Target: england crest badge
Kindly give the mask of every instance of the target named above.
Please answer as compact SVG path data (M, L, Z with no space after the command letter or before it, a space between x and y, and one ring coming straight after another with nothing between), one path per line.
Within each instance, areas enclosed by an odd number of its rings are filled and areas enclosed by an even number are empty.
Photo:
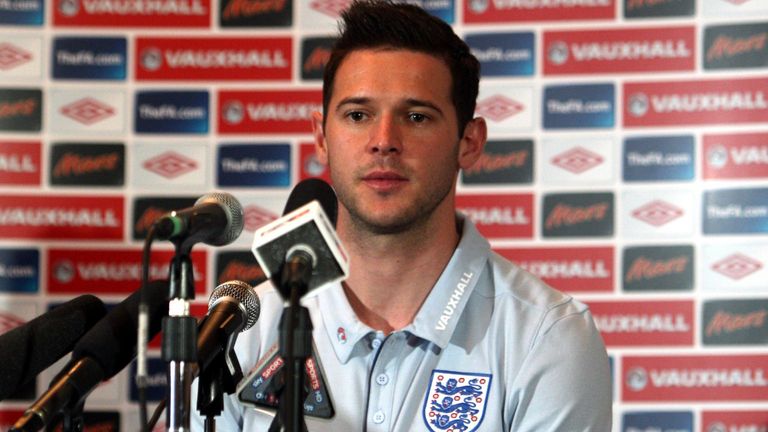
M441 370L433 370L423 409L423 417L428 429L434 432L471 432L476 430L482 422L485 411L492 375L488 374L461 372Z

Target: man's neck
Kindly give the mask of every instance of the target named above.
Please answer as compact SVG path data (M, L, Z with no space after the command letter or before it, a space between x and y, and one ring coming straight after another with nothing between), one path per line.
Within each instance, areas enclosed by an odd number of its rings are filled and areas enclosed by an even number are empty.
M360 319L370 327L388 333L401 329L411 323L453 254L459 239L454 216L411 231L398 234L378 235L356 232L341 232L342 240L350 256L350 274L345 284L345 292L352 308Z

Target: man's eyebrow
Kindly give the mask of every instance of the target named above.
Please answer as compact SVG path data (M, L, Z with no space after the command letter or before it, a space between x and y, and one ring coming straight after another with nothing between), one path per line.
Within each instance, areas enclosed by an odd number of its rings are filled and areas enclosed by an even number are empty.
M343 99L338 102L336 106L339 107L350 104L365 104L369 102L370 98L362 96L358 96L356 97L348 97Z
M412 98L407 98L406 101L406 105L410 107L425 107L433 110L439 112L437 113L443 114L442 110L435 104L429 101L420 99Z
M436 111L442 114L442 110L435 104L429 101L416 98L409 98L405 100L404 105L408 107L425 107ZM343 99L338 102L336 106L337 108L346 105L350 104L355 105L362 105L370 103L371 98L364 96L352 96Z

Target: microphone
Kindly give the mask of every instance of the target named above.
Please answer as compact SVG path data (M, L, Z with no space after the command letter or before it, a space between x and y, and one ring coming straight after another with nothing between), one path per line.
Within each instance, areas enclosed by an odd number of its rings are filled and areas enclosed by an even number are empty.
M342 280L347 277L349 266L348 257L335 232L334 227L337 211L337 199L334 191L327 183L319 179L308 179L299 183L291 192L283 216L256 230L252 247L252 251L262 269L269 278L277 279L296 276L304 280L308 291L326 284ZM296 275L282 273L294 273L296 260L307 263L311 273ZM282 292L284 284L278 284ZM289 293L283 292L283 297L287 297ZM332 224L329 215L334 219ZM307 265L299 265L302 269Z
M70 351L78 340L106 314L106 309L102 301L93 295L82 295L60 305L24 324L0 336L0 401L12 395L36 376Z
M217 354L223 351L227 353L234 345L237 334L250 328L256 323L260 314L260 302L257 295L250 285L242 281L232 280L217 286L211 295L207 315L199 325L197 346L198 354L198 363L200 370L206 369ZM231 371L234 364L228 364Z
M179 239L189 244L200 242L214 246L221 246L233 242L241 233L243 229L243 210L241 205L234 196L223 192L214 192L201 196L193 206L185 209L173 211L159 218L155 223L155 234L158 239Z
M14 425L11 431L37 431L48 425L57 414L78 406L101 381L111 378L128 365L135 355L136 348L135 343L138 324L138 310L141 290L137 290L107 313L74 347L71 360L52 381L49 388L24 414ZM155 281L146 288L147 302L150 312L149 333L151 337L159 332L162 317L167 315L167 287L165 282Z

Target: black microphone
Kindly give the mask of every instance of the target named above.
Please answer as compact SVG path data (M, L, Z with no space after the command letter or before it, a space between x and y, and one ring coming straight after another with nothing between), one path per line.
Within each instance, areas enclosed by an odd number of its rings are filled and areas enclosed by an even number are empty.
M52 381L49 388L24 414L14 425L11 431L38 431L48 425L57 414L78 406L101 381L111 378L123 369L134 358L136 350L136 335L138 324L138 310L140 298L140 289L110 310L74 347L71 360ZM168 300L167 296L168 288L166 282L157 281L149 284L146 290L148 307L150 312L149 333L151 337L159 332L162 317L167 315Z
M106 314L106 309L102 301L93 295L82 295L60 305L24 324L0 336L0 397L0 401L12 395L36 376L70 351L78 340Z
M193 244L199 242L214 246L221 246L233 242L241 233L243 229L243 210L241 205L234 196L223 192L214 192L201 196L193 206L185 209L173 211L159 218L154 224L156 238L161 239L181 240L188 244Z
M228 351L234 346L235 338L237 334L250 328L256 323L260 314L260 302L257 295L250 285L242 281L232 280L219 285L213 291L210 298L208 312L206 316L198 326L198 339L197 343L198 357L198 365L201 370L206 369L218 353Z
M287 277L305 279L308 291L326 284L344 279L348 273L348 258L334 230L335 219L337 214L337 199L334 191L327 183L319 179L309 179L301 182L292 190L286 205L284 216L261 227L255 232L252 251L257 260L267 276L280 282ZM284 270L292 274L297 260L308 264L297 266L302 268L299 275L285 274ZM282 291L285 284L278 283L284 298L289 294ZM332 224L329 215L334 219Z

